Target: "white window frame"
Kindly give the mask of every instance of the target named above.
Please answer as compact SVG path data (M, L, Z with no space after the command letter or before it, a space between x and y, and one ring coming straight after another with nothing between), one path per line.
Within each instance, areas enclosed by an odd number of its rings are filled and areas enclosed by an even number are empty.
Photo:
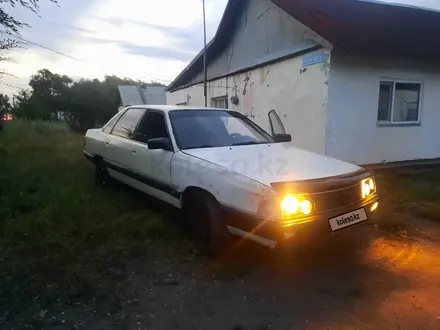
M216 108L218 108L214 105L220 100L224 100L225 105L226 105L225 109L229 109L229 106L228 95L224 95L222 96L211 98L211 107Z
M405 80L389 78L382 77L379 81L379 92L380 93L380 87L381 83L392 83L392 90L390 116L390 120L377 120L377 125L396 126L404 126L419 125L421 122L420 118L422 113L423 93L423 81ZM397 83L406 83L419 84L420 86L419 101L417 117L417 121L393 121L394 115L394 106L395 92L396 88L395 87ZM379 106L379 101L380 95L379 93L378 104ZM379 108L378 106L377 111L378 115Z

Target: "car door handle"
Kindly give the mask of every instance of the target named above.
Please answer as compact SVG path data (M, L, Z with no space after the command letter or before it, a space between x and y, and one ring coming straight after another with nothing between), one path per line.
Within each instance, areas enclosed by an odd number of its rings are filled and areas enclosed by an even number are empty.
M131 153L136 154L136 151L134 150L131 151L133 152Z
M109 145L110 143L109 139L108 141L107 139L105 142L106 145Z

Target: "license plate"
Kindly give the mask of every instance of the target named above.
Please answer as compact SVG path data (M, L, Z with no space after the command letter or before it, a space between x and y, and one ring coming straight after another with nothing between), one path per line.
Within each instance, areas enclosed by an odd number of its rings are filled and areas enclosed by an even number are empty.
M340 215L336 217L330 218L329 221L332 231L336 231L359 223L367 220L368 218L366 212L364 208L362 208L357 210Z

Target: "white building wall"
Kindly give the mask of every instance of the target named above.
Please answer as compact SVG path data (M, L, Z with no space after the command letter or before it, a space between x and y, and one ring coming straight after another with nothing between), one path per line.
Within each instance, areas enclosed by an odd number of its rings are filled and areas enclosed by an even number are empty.
M440 66L424 61L407 61L399 59L371 58L355 57L332 52L332 60L329 80L327 124L326 133L326 154L344 160L360 164L373 164L385 162L436 158L440 156ZM419 116L420 126L377 126L377 117L380 81L384 78L395 80L408 80L422 83L421 108Z
M276 111L283 122L287 132L291 134L293 143L300 148L320 153L325 153L325 135L327 92L327 79L330 60L303 68L303 56L299 56L245 72L209 82L208 95L208 106L211 106L211 99L223 96L228 96L229 102L229 109L237 110L250 118L267 131L270 132L268 113L272 110ZM178 104L187 102L191 106L204 106L203 84L199 84L167 94L167 104ZM239 102L236 106L230 102L230 98L235 95L239 96Z

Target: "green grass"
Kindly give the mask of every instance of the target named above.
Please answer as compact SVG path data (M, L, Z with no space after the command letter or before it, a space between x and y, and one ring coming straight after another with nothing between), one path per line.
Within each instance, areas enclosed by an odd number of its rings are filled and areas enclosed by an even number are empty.
M379 210L379 217L376 223L380 228L397 236L406 238L414 236L417 236L417 226L421 224L419 220L424 220L437 223L440 223L440 172L438 168L432 167L427 169L414 169L408 168L394 169L383 172L379 172L376 176L378 189L381 199Z
M0 133L0 306L6 307L5 315L0 314L0 323L19 314L31 314L56 303L61 304L68 299L90 294L98 295L102 292L113 294L117 286L112 279L123 276L127 258L134 254L144 253L148 245L147 241L173 241L178 238L177 231L163 223L164 214L160 211L147 208L144 198L118 186L101 188L94 185L93 167L86 161L82 152L83 136L71 133L64 124L54 123L14 121L6 124L4 131Z

